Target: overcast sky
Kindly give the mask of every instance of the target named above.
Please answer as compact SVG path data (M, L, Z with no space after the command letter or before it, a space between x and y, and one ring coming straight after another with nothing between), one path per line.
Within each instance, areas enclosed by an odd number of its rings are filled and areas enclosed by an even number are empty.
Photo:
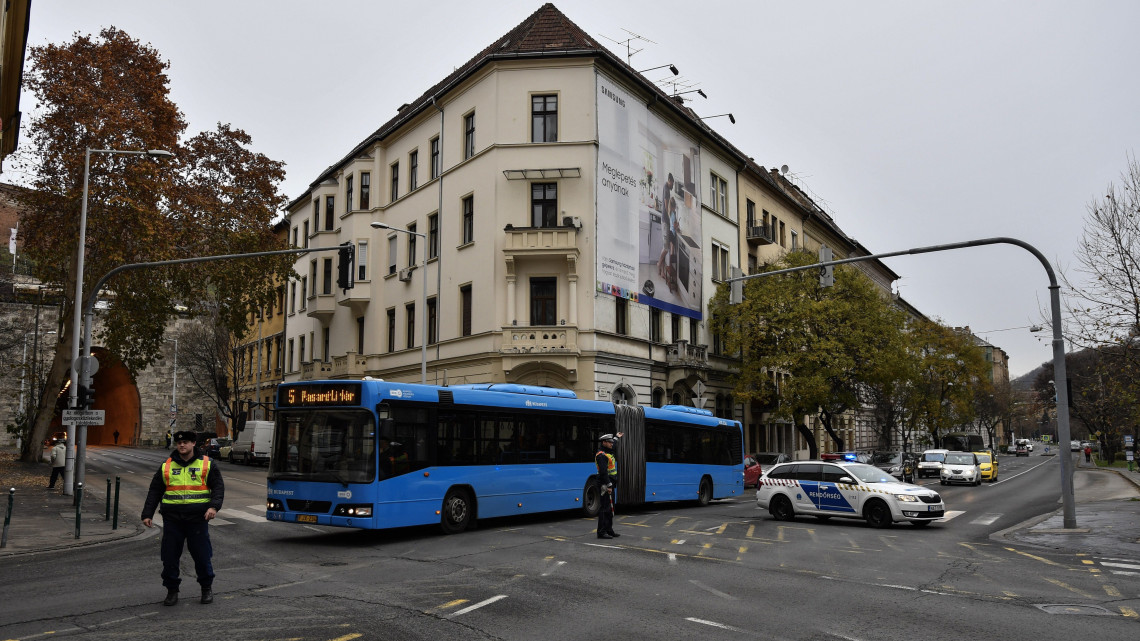
M633 67L640 69L671 63L681 69L680 81L709 95L690 104L701 116L733 112L736 124L723 117L708 121L727 139L767 168L788 165L792 174L826 207L846 233L875 253L999 236L1019 238L1038 248L1060 269L1070 268L1088 204L1116 179L1140 144L1139 1L771 2L562 0L555 5L594 38L624 56L631 33L653 41L633 40ZM152 45L169 61L173 97L185 114L192 134L226 121L251 133L256 149L287 164L286 197L294 199L323 171L408 103L542 6L537 0L398 2L293 1L34 0L28 46L68 41L74 32L94 34L111 24ZM1012 377L1051 359L1049 332L1029 333L1048 304L1047 277L1038 260L1022 249L1004 245L887 260L903 296L926 314L953 325L967 325L1009 354ZM21 108L29 115L35 104L27 94ZM19 183L21 177L6 171L0 180ZM651 80L672 76L654 71Z

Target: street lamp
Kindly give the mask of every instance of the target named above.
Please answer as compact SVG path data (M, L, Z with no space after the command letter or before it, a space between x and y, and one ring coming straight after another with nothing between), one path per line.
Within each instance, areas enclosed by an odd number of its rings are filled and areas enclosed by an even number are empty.
M128 150L94 149L87 147L85 151L81 212L77 250L77 260L75 294L73 302L72 340L69 405L73 409L78 407L78 389L80 374L80 362L79 357L82 313L84 266L90 155L94 154L111 154L148 156L168 159L174 155L170 151L156 149L137 151ZM64 482L64 494L72 495L73 481L84 482L82 465L86 439L86 425L80 426L70 423L68 429L68 443ZM90 345L85 345L85 359L90 358ZM79 463L79 474L77 479L74 475L76 470L76 458ZM82 370L87 371L86 360Z
M423 273L421 277L423 284L422 294L423 306L421 313L421 383L427 385L426 371L427 353L427 318L428 314L427 303L427 279L426 266L428 250L426 234L405 229L393 227L385 223L379 222L373 222L369 225L375 229L385 229L424 238L424 246ZM414 256L409 258L414 260Z

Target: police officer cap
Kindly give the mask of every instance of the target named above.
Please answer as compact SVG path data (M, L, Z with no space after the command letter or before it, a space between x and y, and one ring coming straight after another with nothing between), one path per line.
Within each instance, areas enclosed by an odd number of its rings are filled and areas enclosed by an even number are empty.
M185 440L192 442L196 442L197 436L195 432L191 431L176 431L173 436L173 440L176 442Z
M616 441L616 437L612 434L603 434L599 439L599 441L604 442L608 441L612 442Z

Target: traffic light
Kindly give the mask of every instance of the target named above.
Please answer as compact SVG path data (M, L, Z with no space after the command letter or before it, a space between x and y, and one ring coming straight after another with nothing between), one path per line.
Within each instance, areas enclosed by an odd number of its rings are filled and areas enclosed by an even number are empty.
M77 404L77 409L89 409L93 408L95 397L95 388L83 385L78 385Z
M355 247L351 242L347 242L340 245L338 252L338 261L337 286L343 290L353 289L354 285L355 259Z
M830 287L834 285L834 265L828 265L819 268L819 283L821 287ZM834 260L832 249L826 246L821 246L819 252L819 263L828 262Z

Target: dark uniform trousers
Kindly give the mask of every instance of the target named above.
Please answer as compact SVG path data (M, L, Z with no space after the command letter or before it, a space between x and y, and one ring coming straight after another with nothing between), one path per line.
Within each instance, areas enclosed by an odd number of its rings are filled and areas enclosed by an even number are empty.
M163 565L162 579L164 587L170 590L178 590L181 582L179 566L184 544L188 549L194 562L198 582L203 589L212 587L214 575L211 562L212 548L209 536L208 523L201 515L186 520L164 515L161 548L161 557Z
M600 535L613 532L614 504L614 499L617 489L617 483L613 482L610 493L605 492L605 485L601 484L601 508L599 515L597 534Z

